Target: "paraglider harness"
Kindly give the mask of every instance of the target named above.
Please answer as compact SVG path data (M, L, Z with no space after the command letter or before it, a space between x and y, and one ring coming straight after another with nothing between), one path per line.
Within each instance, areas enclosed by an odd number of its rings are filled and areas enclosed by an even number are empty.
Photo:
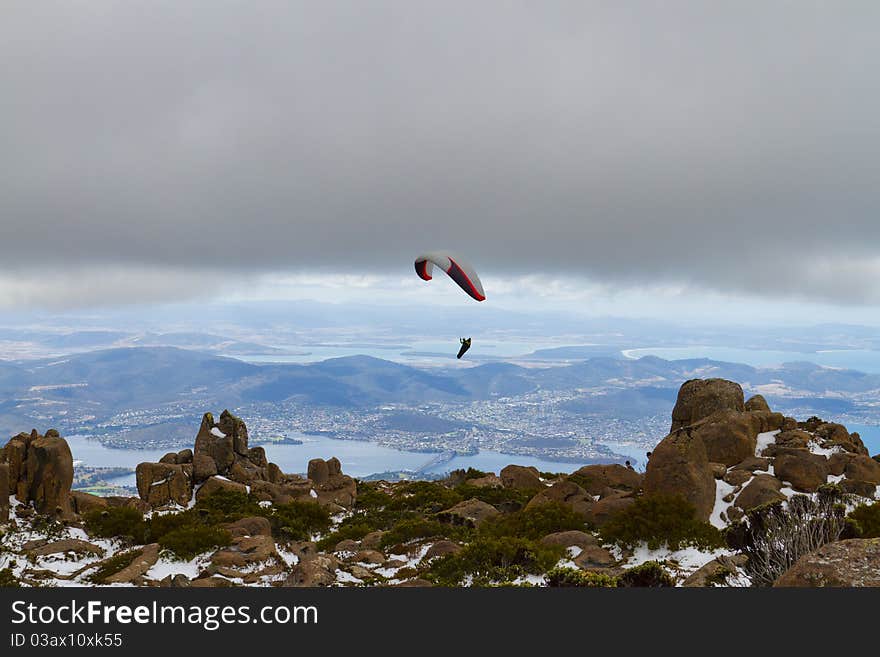
M465 352L470 348L471 344L471 338L460 338L461 347L457 355L457 359L461 359Z

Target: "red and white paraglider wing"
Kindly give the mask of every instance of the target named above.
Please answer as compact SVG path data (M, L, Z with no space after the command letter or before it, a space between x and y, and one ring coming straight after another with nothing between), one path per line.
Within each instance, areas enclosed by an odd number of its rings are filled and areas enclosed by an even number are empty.
M431 280L433 267L435 265L444 271L466 292L477 301L482 301L486 298L483 289L482 284L474 268L468 263L457 256L443 252L431 252L419 256L415 261L415 270L422 280Z

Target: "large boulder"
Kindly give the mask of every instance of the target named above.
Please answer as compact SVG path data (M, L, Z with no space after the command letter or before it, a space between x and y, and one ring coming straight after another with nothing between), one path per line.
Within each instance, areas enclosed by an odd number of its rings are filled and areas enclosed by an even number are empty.
M620 490L630 492L636 492L641 488L643 475L620 464L612 464L608 465L591 465L585 466L574 472L571 477L591 495L600 495L607 489Z
M720 410L745 411L744 396L741 386L734 382L722 379L714 378L712 379L695 379L687 381L680 387L676 403L672 413L672 419L671 432L699 421Z
M440 512L436 515L439 521L454 525L474 527L478 526L490 518L497 516L499 512L494 506L473 497L472 499L461 502L450 508Z
M170 504L185 506L189 503L192 497L192 467L188 465L182 465L162 463L140 463L136 469L136 482L140 498L155 508Z
M80 491L72 491L70 497L72 509L74 513L81 515L93 510L103 510L109 508L110 504L106 498Z
M569 507L578 514L586 517L595 503L594 499L582 488L573 482L569 481L560 481L541 491L528 502L526 509L533 508L551 502L556 502Z
M854 456L845 464L844 473L847 478L877 485L880 484L880 463L864 455L859 454Z
M774 583L774 587L880 587L880 537L870 539L851 539L830 543L802 557Z
M751 412L766 412L770 414L771 410L765 398L760 394L755 394L746 401L744 406L746 411Z
M7 489L23 503L32 503L39 513L68 516L71 512L70 493L73 477L73 461L69 445L55 430L48 430L44 436L39 434L34 430L30 435L20 434L9 441L4 449L4 457L9 467Z
M541 543L553 546L560 546L565 548L574 547L578 547L582 549L598 545L598 539L594 536L578 530L570 530L568 531L556 532L545 536L541 539Z
M622 495L602 498L588 509L585 515L586 521L591 525L598 528L602 526L615 515L635 503L635 498Z
M728 410L719 410L691 425L694 434L700 438L705 446L708 459L712 462L722 463L727 466L732 466L755 454L760 423L756 421L752 414Z
M743 511L747 511L765 504L779 502L786 499L785 495L781 493L782 483L776 477L769 475L756 475L743 489L736 498L734 504Z
M543 488L544 486L539 477L539 472L536 468L516 465L509 465L501 470L500 475L504 487L523 490L537 490Z
M308 559L301 561L294 566L290 575L284 580L283 587L323 587L332 586L336 581L336 571L338 567L338 562L334 557L327 555L316 555Z
M235 482L220 476L214 476L205 481L196 492L196 500L201 501L218 491L224 491L235 492L243 494L247 494L247 487L239 482Z
M794 489L803 492L814 492L822 485L826 483L829 470L827 459L823 456L804 451L797 451L777 456L774 461L774 471L777 478L783 481L790 482Z
M309 473L315 473L320 478L320 483L309 476L308 481L313 483L317 501L322 504L337 505L348 509L354 504L357 494L357 482L352 478L342 473L340 461L334 457L324 461L316 459L309 462Z
M715 505L715 480L709 465L709 461L704 443L690 428L674 431L661 441L653 451L648 463L644 479L644 490L646 494L656 494L682 496L696 508L698 518L708 520Z
M199 483L213 474L225 474L229 468L235 461L234 437L222 431L219 424L214 422L212 413L205 413L196 438L193 453L195 483ZM228 416L225 424L228 428L230 423Z
M854 433L850 434L845 426L835 423L822 423L817 425L813 430L821 445L826 448L839 447L848 452L856 454L868 455L868 450L864 445L858 433Z

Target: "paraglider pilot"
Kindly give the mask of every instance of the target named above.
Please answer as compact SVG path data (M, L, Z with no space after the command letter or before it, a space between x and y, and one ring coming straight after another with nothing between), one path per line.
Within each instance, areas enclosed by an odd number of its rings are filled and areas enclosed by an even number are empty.
M461 346L456 358L460 359L471 346L471 338L460 338Z

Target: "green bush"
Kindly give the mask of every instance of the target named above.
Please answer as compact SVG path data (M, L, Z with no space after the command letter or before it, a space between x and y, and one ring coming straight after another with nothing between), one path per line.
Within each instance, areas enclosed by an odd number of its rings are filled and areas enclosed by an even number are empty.
M309 540L313 534L326 532L332 524L331 513L329 509L315 502L307 501L293 501L287 504L261 509L263 515L268 518L272 526L273 534L282 535L294 540Z
M549 546L523 538L507 537L480 536L456 554L446 555L432 561L425 574L427 578L442 586L458 586L468 577L472 577L472 584L485 586L495 582L506 582L528 574L541 574L552 568L564 554L564 550L559 546Z
M461 539L470 534L472 530L429 519L416 517L401 521L382 536L381 547L385 548L417 539L431 537L454 538Z
M16 577L15 577L11 568L5 568L0 571L0 588L17 588L21 586Z
M317 548L322 551L333 550L337 544L343 540L360 540L375 529L372 525L363 521L356 520L349 523L342 523L338 529L317 542Z
M856 536L863 538L875 538L880 537L880 501L869 505L865 504L861 504L848 515L848 519L854 523Z
M609 588L618 586L617 578L606 574L584 571L568 567L557 567L552 569L545 575L545 579L549 587L596 587Z
M569 507L557 502L548 502L539 505L509 514L501 514L490 519L483 523L480 528L480 533L498 537L518 537L536 540L552 533L571 530L584 530L585 522L582 516Z
M142 513L135 509L126 507L117 507L103 510L97 509L87 512L84 516L85 529L90 535L105 538L126 538L134 542L143 542L146 529L144 518Z
M689 545L704 549L714 549L723 545L723 536L716 528L696 518L696 509L681 496L647 495L637 499L635 503L613 515L599 531L604 542L615 543L625 547L633 547L644 541L650 549L657 549L664 545L673 551Z
M130 551L121 552L106 560L100 565L98 569L89 575L88 579L93 582L98 584L103 583L106 578L114 575L130 565L134 560L140 554L140 550L128 550Z
M477 487L467 483L463 483L455 487L454 491L464 500L475 498L494 506L499 507L507 505L514 505L514 508L523 508L533 496L535 491L526 491L518 489L506 488Z
M675 584L673 578L660 564L655 561L649 561L627 570L617 578L617 587L673 587Z
M191 559L205 551L229 545L231 541L231 534L227 531L216 526L193 525L187 525L166 533L159 538L158 542L161 547L173 553L177 558L185 560Z
M198 501L195 508L205 510L217 519L221 517L225 521L233 521L245 517L257 516L263 514L265 510L253 496L238 491L219 489Z

